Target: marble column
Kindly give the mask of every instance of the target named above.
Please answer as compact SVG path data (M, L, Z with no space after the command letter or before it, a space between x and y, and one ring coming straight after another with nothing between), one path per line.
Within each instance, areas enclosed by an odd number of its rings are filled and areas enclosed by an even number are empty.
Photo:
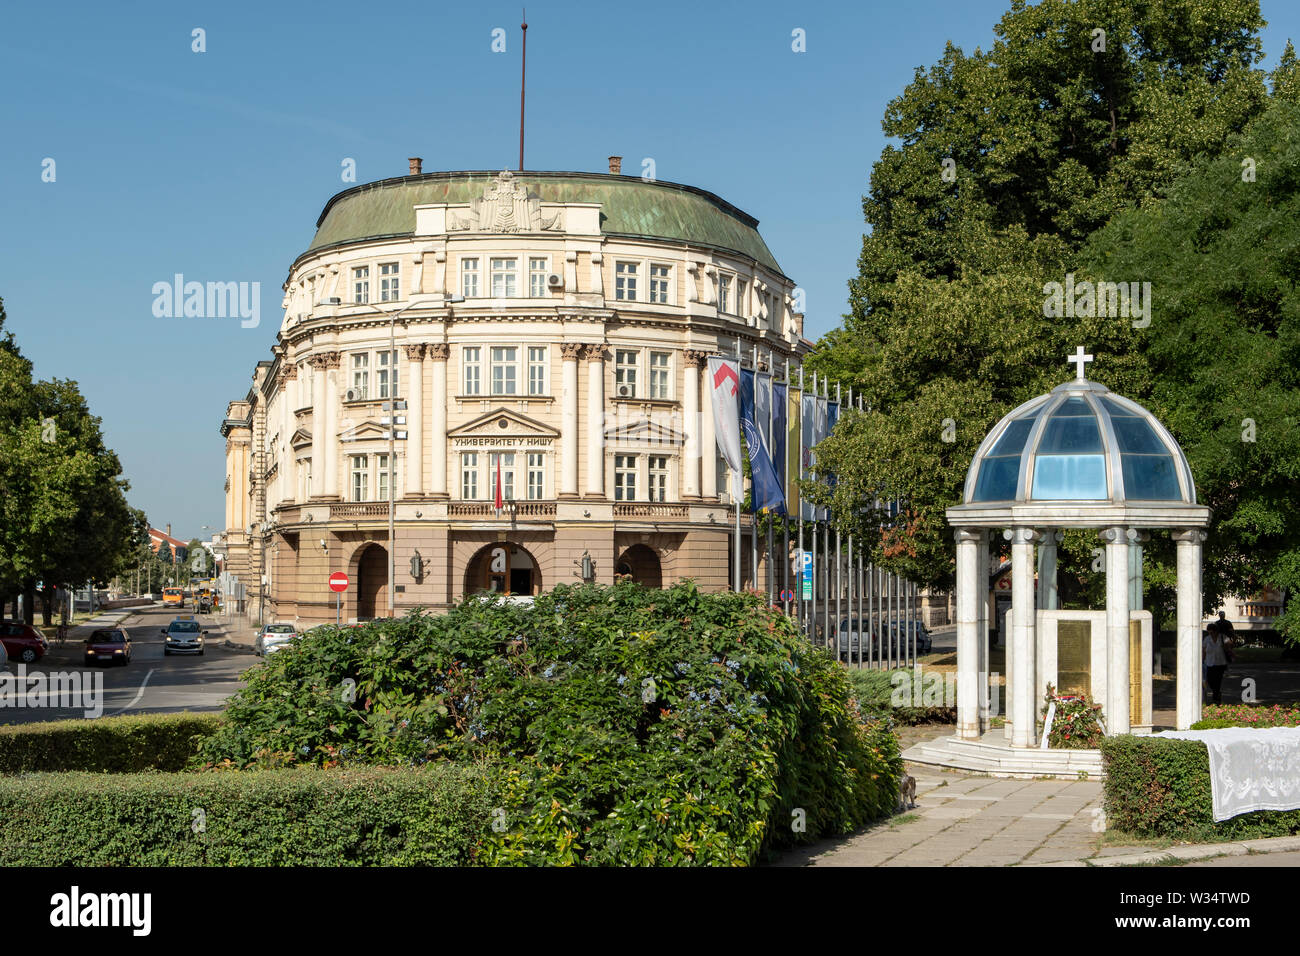
M322 492L326 497L339 498L338 436L339 387L337 377L341 359L341 352L329 352L324 354L324 363L323 374L325 379L324 388L325 399L324 410L324 472L322 486Z
M604 477L604 368L605 352L602 345L589 345L586 351L588 378L588 395L586 421L587 453L587 472L585 496L600 498L605 496Z
M578 365L579 353L582 346L576 343L561 344L562 364L562 407L560 447L561 480L559 493L560 497L578 497L578 443L579 437L578 414L579 390Z
M706 353L694 350L687 350L683 353L685 361L683 407L685 439L683 449L682 498L694 499L700 496L701 455L700 436L700 366L706 359Z
M311 490L313 498L324 494L325 452L327 428L326 399L326 386L327 368L326 357L323 353L310 356L309 362L311 370L312 442L311 448L313 481Z
M447 387L447 366L449 347L445 342L427 345L427 355L432 362L431 397L431 481L425 482L434 497L444 498L448 497L447 484L447 407L450 400Z
M1057 546L1063 538L1062 532L1047 532L1038 548L1038 582L1037 597L1039 610L1056 610L1059 606L1057 586L1057 577L1058 559Z
M1012 545L1012 617L1011 640L1014 650L1009 698L1013 746L1028 748L1036 745L1037 694L1036 667L1036 613L1034 579L1034 549L1038 535L1033 529L1021 527L1008 532Z
M1176 543L1177 595L1176 729L1185 730L1201 718L1203 698L1202 681L1202 543L1205 539L1205 533L1198 529L1188 529L1172 534Z
M1108 735L1129 733L1131 728L1130 697L1129 549L1130 541L1127 528L1115 527L1102 532L1101 537L1105 542L1106 592L1107 672L1105 712L1105 727Z
M404 347L407 359L407 424L405 497L421 497L426 493L423 468L424 406L423 383L423 365L426 348L425 344L409 344Z
M955 532L957 544L956 568L957 680L957 736L966 739L978 739L980 732L980 697L978 685L979 660L978 637L980 587L979 582L979 552L983 545L983 532L961 529Z
M287 356L280 377L281 390L280 399L282 403L279 446L276 450L279 468L276 497L277 501L270 503L272 507L280 501L290 500L296 497L296 465L291 441L295 426L294 403L298 373L297 367Z
M976 627L978 660L979 728L981 732L988 730L991 716L999 716L1004 706L1000 689L996 698L997 706L991 708L990 699L989 651L989 588L990 566L988 532L981 532L981 539L977 547L977 571L975 580L977 621Z

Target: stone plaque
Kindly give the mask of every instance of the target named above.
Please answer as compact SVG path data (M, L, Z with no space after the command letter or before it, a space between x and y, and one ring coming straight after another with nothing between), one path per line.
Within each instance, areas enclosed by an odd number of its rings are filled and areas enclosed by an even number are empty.
M1091 694L1091 622L1086 620L1058 620L1057 625L1057 694Z

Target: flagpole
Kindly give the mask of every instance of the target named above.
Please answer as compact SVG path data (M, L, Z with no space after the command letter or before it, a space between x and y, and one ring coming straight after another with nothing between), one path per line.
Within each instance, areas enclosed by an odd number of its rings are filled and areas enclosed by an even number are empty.
M828 637L833 633L830 617L831 580L830 569L830 515L828 509L821 509L825 512L822 544L824 552L823 569L825 583L822 612L824 631ZM823 375L822 382L822 396L827 412L828 435L829 431L829 380ZM819 472L819 480L826 472L822 468Z
M843 559L841 533L838 520L835 520L835 586L836 590L835 599L835 625L837 629L840 625L842 610L841 606L842 588L842 583L841 567ZM837 380L836 395L837 410L841 399L840 384Z
M785 433L783 444L785 451L783 466L783 489L785 504L785 518L783 522L784 548L784 555L782 591L783 595L789 592L790 576L790 545L789 534L790 508L789 441L790 426L789 419L790 393L789 359L787 356L784 361L785 407ZM783 611L788 617L791 612L791 601L783 600Z
M767 544L767 576L768 604L773 607L776 603L776 576L774 564L774 530L775 510L769 510L766 530ZM775 368L771 349L769 347L768 356L769 377L768 384L768 453L770 458L775 446L774 433ZM775 463L773 463L773 471L775 474Z
M815 505L812 510L813 518L811 532L812 567L811 580L812 586L810 604L811 615L810 634L817 644L819 615L818 604L818 590L820 583L818 544L819 535L818 510ZM809 440L810 450L815 442L817 431L817 408L816 404L818 373L813 371L812 391L814 400L812 418L813 430ZM814 475L810 468L809 478Z
M854 575L854 537L851 529L847 537L847 561L846 578L847 588L846 607L848 623L847 632L851 635L860 631L854 611L855 584ZM852 389L851 386L848 390L848 405L852 406ZM855 664L860 667L860 636L859 638L859 659ZM841 416L843 413L843 408L841 408Z
M802 517L803 509L803 494L801 490L797 521L798 550L800 554L799 579L800 592L797 603L800 625L806 638L811 637L808 627L808 609L804 602L803 591L804 566L803 561L805 538L804 521ZM800 431L798 455L798 477L801 481L804 477L804 465L803 446L808 437L805 433L803 419L803 406L805 386L804 381L804 371L802 363L799 368L799 399ZM811 589L811 568L809 568L809 586Z
M759 553L757 536L758 532L757 495L757 482L754 476L754 457L751 453L751 524L750 533L752 586L755 591L759 590L759 581L757 568ZM751 368L754 374L755 396L757 395L758 381L757 377L758 367L758 354L757 345L753 344L751 354ZM754 422L756 429L758 423Z
M740 460L737 464L737 469L733 476L733 494L735 505L735 531L733 545L733 593L740 593L742 588L741 579L741 520L740 516L741 500L743 496L743 447ZM737 387L739 389L741 357L741 341L738 335L736 339Z

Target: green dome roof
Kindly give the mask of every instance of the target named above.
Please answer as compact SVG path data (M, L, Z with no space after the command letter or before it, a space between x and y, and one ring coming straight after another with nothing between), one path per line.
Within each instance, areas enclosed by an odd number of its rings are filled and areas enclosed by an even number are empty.
M527 171L513 174L544 202L601 203L601 228L604 235L653 238L697 244L741 254L780 274L780 267L756 229L758 221L710 192L688 186L663 182L648 182L636 177L587 173ZM388 179L347 189L330 198L317 222L317 231L307 253L351 242L414 235L416 205L432 203L468 203L500 174L488 171L438 172Z

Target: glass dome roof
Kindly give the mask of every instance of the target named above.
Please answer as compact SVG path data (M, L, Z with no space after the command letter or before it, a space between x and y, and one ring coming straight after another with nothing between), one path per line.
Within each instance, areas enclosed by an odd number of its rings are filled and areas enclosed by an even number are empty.
M1108 504L1140 502L1196 503L1194 483L1184 455L1168 431L1142 406L1114 394L1100 384L1078 378L1013 410L990 431L978 450L967 475L963 502L970 504L995 503L1092 502Z

